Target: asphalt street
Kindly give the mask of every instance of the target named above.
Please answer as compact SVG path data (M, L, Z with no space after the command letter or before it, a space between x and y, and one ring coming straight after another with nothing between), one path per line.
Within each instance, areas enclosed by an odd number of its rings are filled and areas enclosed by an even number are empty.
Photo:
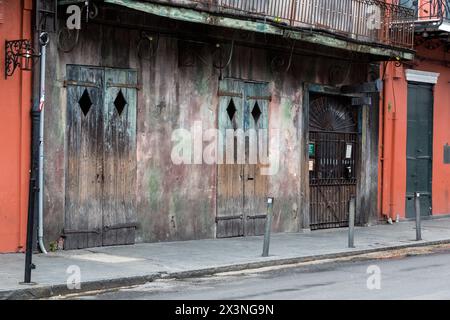
M240 272L220 274L212 276L177 280L173 279L160 280L136 287L124 288L114 291L88 295L65 297L61 298L80 299L97 299L156 300L160 299L201 300L209 299L218 300L228 299L275 300L304 299L438 299L450 299L450 250L426 255L404 256L393 258L354 262L334 262L316 265L286 268L275 268Z

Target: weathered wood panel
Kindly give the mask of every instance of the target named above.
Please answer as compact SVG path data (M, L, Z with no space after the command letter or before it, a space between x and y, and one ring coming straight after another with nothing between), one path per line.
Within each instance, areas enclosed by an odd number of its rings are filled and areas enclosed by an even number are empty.
M102 244L102 187L103 143L103 116L103 70L96 68L85 68L77 66L67 66L67 79L73 83L67 87L67 156L66 177L65 224L64 233L66 237L65 242L65 249L73 249L98 246Z
M223 138L223 144L218 146L223 156L223 164L218 164L217 195L217 238L244 236L244 185L243 181L244 177L244 165L242 163L237 163L239 158L243 159L243 153L244 141L236 136L227 138L227 132L233 131L239 134L238 131L244 132L244 90L242 81L231 79L227 79L220 82L219 93L220 97L219 104L219 113L218 117L219 129Z
M125 70L105 69L105 96L104 111L103 162L103 192L102 196L103 224L103 245L133 244L135 240L135 229L137 225L136 200L136 107L137 98L136 94L137 76L135 71Z
M225 155L225 164L218 165L217 223L217 237L228 237L261 235L264 231L266 212L267 184L268 176L261 174L261 161L266 161L266 157L260 158L263 153L268 154L268 131L268 119L270 94L267 83L245 82L241 80L227 79L220 82L219 127L225 142L219 147ZM235 133L234 139L229 139L229 132L231 128Z
M137 189L136 193L138 229L135 236L138 242L182 240L216 237L216 203L218 171L217 166L204 164L192 165L174 165L171 160L172 134L174 130L182 128L189 130L195 121L201 122L204 130L218 127L219 79L229 77L268 83L272 99L269 111L269 129L280 129L279 149L280 155L279 172L267 178L267 194L275 197L273 227L276 232L295 232L308 227L309 188L304 185L308 181L307 160L307 109L302 107L304 94L303 86L305 82L335 85L365 82L367 64L362 57L350 62L348 56L339 57L340 51L321 51L316 47L297 41L289 69L289 57L292 43L271 36L249 33L235 34L215 28L176 22L134 12L117 12L110 9L109 14L121 21L109 26L90 23L80 32L79 43L68 53L59 50L53 38L49 50L49 60L53 61L48 72L48 106L46 114L46 159L45 238L47 242L58 240L63 226L66 195L61 192L67 182L64 162L70 157L68 148L69 138L65 133L67 117L66 95L70 92L62 86L66 76L65 65L70 64L131 68L136 69L139 85L136 117ZM151 34L158 44L152 47L141 38L141 28L131 28L133 24L145 25L151 29L166 28L167 32ZM228 67L221 70L216 67L220 56L224 66L227 61L232 38L237 39ZM190 40L197 40L195 50L186 50L179 40L186 42L185 33L190 33ZM221 43L222 55L218 54L215 43ZM183 63L180 53L188 58L190 63ZM127 27L122 28L119 23L127 23ZM106 18L101 9L100 18ZM337 58L324 57L320 54Z
M268 192L268 176L262 174L261 169L266 166L262 162L268 160L268 142L269 134L268 130L269 116L269 102L271 95L267 83L245 83L244 91L245 93L245 106L246 118L245 129L247 133L246 150L246 163L244 166L244 203L245 225L245 235L249 236L260 235L264 234L264 230L267 211L266 207ZM255 133L253 142L248 134L252 134ZM253 156L251 150L257 151ZM258 163L253 163L255 159Z
M68 141L67 150L68 156L66 184L66 220L64 233L66 249L93 247L103 245L131 244L135 242L136 214L136 89L137 81L136 72L128 70L105 69L72 65L67 68Z

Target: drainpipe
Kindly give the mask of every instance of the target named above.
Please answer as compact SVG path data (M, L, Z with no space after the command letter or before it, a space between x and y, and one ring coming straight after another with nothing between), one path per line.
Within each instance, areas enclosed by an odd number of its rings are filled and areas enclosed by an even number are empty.
M46 47L49 41L49 37L46 32L42 32L39 37L39 41L41 49L40 52L40 99L39 103L40 119L39 142L39 169L38 186L39 190L38 205L38 241L39 247L42 253L47 254L44 244L43 239L43 204L44 182L44 119L45 91L45 81L46 59Z
M390 200L389 221L390 223L393 219L397 219L395 218L394 205L394 176L395 172L394 167L395 167L394 163L395 157L395 141L396 119L397 121L396 114L396 109L394 105L394 110L392 114L392 130L391 151L391 162L390 183Z
M380 160L380 169L381 173L380 178L380 186L379 205L379 209L382 216L383 214L384 192L386 191L384 187L385 176L384 172L385 164L385 119L386 97L386 71L388 62L383 62L383 74L381 75L382 83L381 103L380 118L380 133L381 137L380 141L381 145Z
M394 163L395 157L395 142L396 120L397 120L396 113L395 89L393 84L394 78L392 74L388 80L388 76L387 69L393 67L389 64L393 62L386 62L383 72L383 90L382 94L383 98L382 123L382 147L381 164L382 168L381 185L381 212L384 214L383 210L384 194L388 189L389 193L385 196L388 196L388 210L386 217L389 224L395 219L393 192L394 192L394 179L395 167ZM386 143L387 139L386 128L387 118L388 112L385 111L388 107L389 103L387 99L386 86L386 80L392 81L392 86L394 98L394 110L392 111L391 140L391 146L389 162L390 162L389 183L389 187L385 191L384 185L386 178L385 172L386 164Z

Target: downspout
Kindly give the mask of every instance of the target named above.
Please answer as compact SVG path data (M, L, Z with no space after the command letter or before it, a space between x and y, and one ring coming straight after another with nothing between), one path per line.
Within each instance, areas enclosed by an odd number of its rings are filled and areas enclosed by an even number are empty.
M396 107L396 99L395 90L394 77L393 72L391 78L392 92L393 100L392 123L391 146L391 160L390 175L389 206L389 210L388 223L392 223L393 219L396 219L394 209L394 180L395 156L396 120L397 120L396 115L397 108Z
M394 166L395 154L395 142L396 118L396 110L394 110L392 116L392 131L391 152L391 163L390 184L390 205L389 220L391 223L394 218L395 220L394 203L394 199L393 201L394 195L393 196L394 190L394 170L395 164Z
M386 97L386 70L388 62L383 62L382 85L382 91L381 96L382 106L380 112L380 122L381 146L380 165L380 169L381 173L380 178L380 183L381 189L380 187L379 204L379 209L382 216L383 214L384 192L385 192L384 185L385 152L385 119Z
M38 205L38 241L39 247L42 253L47 254L44 244L43 229L43 204L44 182L44 125L45 87L45 81L46 59L46 47L49 41L48 33L42 32L39 37L40 51L40 99L39 103L40 119L39 142L39 169L38 186L39 190Z
M388 212L386 212L386 218L388 223L392 223L395 217L393 199L393 194L394 186L393 182L394 178L394 172L395 164L394 166L395 152L395 140L396 118L396 107L394 81L393 75L388 79L387 73L388 68L392 62L389 61L385 63L383 70L383 87L382 92L383 100L381 129L382 135L381 139L382 141L381 168L381 193L380 198L381 213L384 215L383 209L385 196L385 192L389 191L388 197L389 205ZM386 180L385 167L386 169L386 142L387 138L386 127L388 113L385 109L389 108L389 103L386 96L387 95L386 88L386 81L391 81L394 99L394 109L392 113L392 121L391 142L390 159L389 188L384 188L384 184Z

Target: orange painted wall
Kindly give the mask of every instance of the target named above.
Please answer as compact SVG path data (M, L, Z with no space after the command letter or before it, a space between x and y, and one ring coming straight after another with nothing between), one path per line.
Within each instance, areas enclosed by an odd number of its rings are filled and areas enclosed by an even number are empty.
M447 53L444 46L437 46L440 42L424 41L420 37L416 44L417 55L411 66L404 64L400 67L396 67L392 62L387 65L385 79L385 96L382 100L382 106L384 110L384 129L380 135L380 168L383 176L379 194L380 200L381 214L395 218L397 214L405 218L406 170L407 124L407 82L405 76L405 69L411 69L441 73L434 90L433 175L432 191L433 215L450 214L450 166L443 163L444 157L443 153L445 144L450 142L450 52ZM383 126L382 121L379 128Z
M24 250L26 235L26 223L28 199L28 187L30 160L30 118L31 96L31 72L27 71L16 70L13 76L5 79L4 75L5 69L5 54L4 46L5 40L14 40L24 38L31 39L31 30L32 0L0 0L0 11L3 11L3 19L0 23L0 42L1 46L0 55L0 166L0 252L15 252Z

